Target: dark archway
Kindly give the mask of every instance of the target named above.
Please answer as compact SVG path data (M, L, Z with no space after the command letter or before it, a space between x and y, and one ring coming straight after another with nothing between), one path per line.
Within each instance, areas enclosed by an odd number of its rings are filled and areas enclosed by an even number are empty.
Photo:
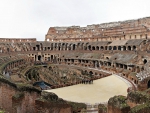
M90 46L89 44L88 49L91 50L91 45Z
M128 46L128 50L132 51L131 50L131 46Z
M92 50L95 50L95 47L93 45Z
M37 50L36 49L36 47L33 47L33 51Z
M99 46L96 46L96 50L99 50Z
M136 50L136 46L133 46L133 50Z
M102 50L105 48L102 46L99 48Z
M126 46L123 46L123 51L126 51Z
M147 62L147 60L145 58L143 62L145 65Z
M40 49L40 45L36 45L37 50L39 51Z
M112 50L112 48L113 47L109 46L109 50Z
M117 47L115 46L114 45L113 50L117 50Z
M38 58L39 61L41 61L41 55L39 55Z
M118 50L122 51L121 50L121 46L118 46Z
M147 86L149 89L150 87L150 81L149 79Z
M93 75L93 72L91 70L89 73L90 77L94 76Z
M73 44L73 49L71 50L75 50L75 44Z

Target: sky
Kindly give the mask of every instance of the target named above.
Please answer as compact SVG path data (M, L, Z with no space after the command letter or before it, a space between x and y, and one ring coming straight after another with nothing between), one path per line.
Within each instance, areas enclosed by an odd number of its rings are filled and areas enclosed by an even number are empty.
M132 19L136 19L150 16L150 0L0 0L0 38L37 38L38 41L44 41L46 35L50 27L59 26L74 26L72 25L81 26L85 26L93 24L98 24L108 22L120 21Z

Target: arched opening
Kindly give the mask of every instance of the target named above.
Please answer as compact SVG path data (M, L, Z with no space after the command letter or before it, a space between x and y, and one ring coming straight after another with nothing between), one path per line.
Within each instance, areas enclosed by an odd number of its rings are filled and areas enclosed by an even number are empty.
M120 68L123 68L123 64L120 64Z
M75 44L73 44L73 49L71 50L75 50Z
M107 60L109 60L109 57L106 57Z
M68 50L71 50L71 45L69 45L68 48Z
M118 50L122 51L121 50L121 46L118 46Z
M65 45L65 50L67 50L68 44L67 42Z
M95 50L95 47L93 45L92 50Z
M147 60L145 58L143 62L145 65L147 62Z
M81 50L85 49L84 48L83 44L84 46L84 43L82 43L81 46Z
M112 48L113 47L109 46L109 50L112 50Z
M93 75L93 72L91 70L89 73L90 77L94 76Z
M64 50L65 43L63 43L61 47L61 50Z
M96 46L96 50L99 50L99 46Z
M71 63L74 63L74 59L71 59Z
M147 86L149 89L150 87L150 81L149 79Z
M124 69L127 69L127 65L124 65Z
M53 50L53 42L51 45L51 50Z
M41 61L41 55L39 55L38 58L39 61Z
M131 50L131 46L128 46L128 50L132 51Z
M33 51L37 50L36 49L36 47L33 47Z
M36 45L37 50L39 51L40 49L40 45Z
M117 50L117 47L115 46L114 45L113 50Z
M89 44L88 49L91 50L91 45L90 46Z
M61 46L59 46L58 48L59 52L61 50Z
M99 48L102 50L105 48L102 46Z
M79 58L78 62L81 63L81 60Z
M108 62L108 66L111 66L111 62Z
M126 49L126 46L123 46L123 51L127 50Z
M133 50L136 50L136 46L133 46Z

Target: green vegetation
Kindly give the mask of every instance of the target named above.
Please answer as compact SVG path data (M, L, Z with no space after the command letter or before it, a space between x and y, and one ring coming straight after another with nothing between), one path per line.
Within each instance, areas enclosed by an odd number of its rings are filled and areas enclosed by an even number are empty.
M0 109L0 113L5 113L5 111L1 110Z
M71 105L71 106L73 109L73 111L77 112L77 111L82 109L85 108L86 110L86 104L82 103L73 102L67 101L67 104Z
M25 91L34 92L41 93L41 91L33 86L29 84L17 83L19 84L15 84L17 85L17 89L20 91Z
M23 92L19 92L15 94L12 98L16 100L19 99L23 98L24 97L24 93Z
M136 106L134 108L133 107L129 113L149 113L150 109L150 103L146 103L148 104L143 104Z
M129 92L128 94L128 98L133 101L136 101L136 103L141 104L145 103L150 102L150 95L145 92L137 91L132 91L134 92Z
M128 107L129 107L129 106L126 101L127 100L126 97L122 96L115 96L111 98L110 98L108 102L108 104L116 107L122 109Z
M107 107L105 105L101 104L99 104L98 107L99 110L102 111L107 112Z

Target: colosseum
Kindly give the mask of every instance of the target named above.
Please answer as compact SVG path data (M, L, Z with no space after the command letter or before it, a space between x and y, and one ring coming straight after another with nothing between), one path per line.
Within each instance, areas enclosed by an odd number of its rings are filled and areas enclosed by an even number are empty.
M0 78L0 109L7 113L150 113L150 40L150 17L146 17L133 20L122 21L98 24L88 25L85 27L76 26L64 27L50 27L45 37L45 41L37 41L36 38L0 38ZM103 80L112 76L113 74L122 81L125 81L128 85L126 89L121 86L121 82L117 83L118 90L124 90L127 94L125 95L117 94L109 98L107 102L102 102L92 105L85 102L73 101L62 98L53 92L50 91L77 86L94 87L94 84L98 83L98 80ZM104 87L110 84L116 84L110 79L103 83ZM102 92L98 92L99 94L103 92L103 89ZM86 97L89 94L85 94ZM72 93L68 91L67 93Z

